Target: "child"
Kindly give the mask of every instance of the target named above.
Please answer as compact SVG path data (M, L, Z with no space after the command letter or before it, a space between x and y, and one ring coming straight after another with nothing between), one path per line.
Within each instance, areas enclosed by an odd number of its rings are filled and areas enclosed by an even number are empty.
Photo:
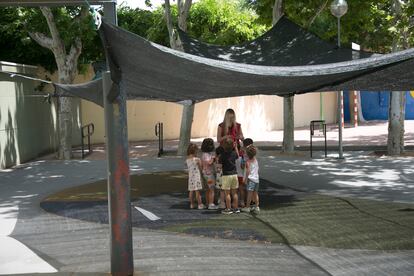
M236 161L236 167L238 180L239 188L238 187L239 193L239 203L241 208L245 208L245 201L246 199L245 194L246 187L245 189L244 177L245 169L244 171L245 161L244 157L245 153L242 148L239 148L239 155L237 160ZM239 144L238 147L240 147Z
M243 147L246 149L248 146L253 145L253 140L251 138L247 138L243 140Z
M256 212L256 213L260 211L259 204L258 189L259 191L259 166L256 158L257 150L253 145L250 145L246 148L246 152L248 156L248 160L246 162L246 172L244 180L246 184L247 194L247 198L246 207L241 210L244 212L248 212L252 211ZM256 199L255 200L255 207L250 208L252 198Z
M201 199L200 190L202 190L202 184L200 172L201 167L201 163L200 158L196 157L198 150L197 145L190 143L187 150L187 157L186 162L188 169L189 176L188 185L189 194L190 208L195 209L193 195L194 191L195 193L198 204L198 209L200 210L206 208L203 204Z
M245 151L247 147L253 144L253 140L251 138L247 138L243 140L243 146L239 151L239 157L237 161L236 160L236 165L238 177L239 185L239 192L240 196L239 199L240 207L243 208L245 207L246 195L246 184L248 184L244 182L245 170L245 164L247 159L248 159L247 155Z
M214 166L215 154L214 150L215 148L213 139L207 138L203 140L201 147L202 155L201 161L202 163L202 169L203 177L209 189L206 192L206 199L207 205L209 210L215 210L219 208L214 204L214 200L215 186L216 178L214 174Z
M222 188L222 181L221 183L222 175L222 166L219 161L220 156L223 152L224 154L224 148L221 146L220 146L216 148L215 168L216 178L216 189L219 190L220 195L219 202L219 209L225 209L225 194L223 189Z
M236 167L236 161L238 157L238 152L236 144L231 138L226 138L223 144L224 152L220 156L219 161L222 165L223 175L221 180L222 182L222 187L225 193L226 209L221 212L224 214L240 213L238 206L238 193L237 195L238 187L238 181ZM231 200L233 197L233 212L231 209Z

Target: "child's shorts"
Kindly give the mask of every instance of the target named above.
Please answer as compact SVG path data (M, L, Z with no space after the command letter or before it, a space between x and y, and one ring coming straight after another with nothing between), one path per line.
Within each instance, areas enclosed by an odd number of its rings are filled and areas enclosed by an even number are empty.
M207 184L209 190L210 189L214 189L215 187L216 182L216 178L215 178L214 174L207 174L209 175L203 174L204 179L206 184Z
M222 176L220 175L216 175L216 181L215 185L216 189L217 189L221 190L222 188L222 184L221 180Z
M256 183L250 180L248 180L248 183L246 187L246 190L249 191L254 192L252 191L258 192L259 188L259 183Z
M223 190L238 189L239 185L237 175L224 175L221 177L222 187Z
M238 176L238 180L239 186L242 185L244 185L243 180L245 179L242 177Z

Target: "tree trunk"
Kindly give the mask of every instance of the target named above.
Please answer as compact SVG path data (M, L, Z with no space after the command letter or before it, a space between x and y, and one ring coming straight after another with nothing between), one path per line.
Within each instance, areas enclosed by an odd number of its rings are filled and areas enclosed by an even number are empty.
M187 104L183 106L182 118L181 121L180 136L178 150L178 155L185 156L187 151L187 148L191 140L191 132L194 113L195 104L193 103L192 103L188 105Z
M283 138L282 151L290 153L294 152L294 95L290 96L284 97L283 110L283 126L284 124L283 131ZM275 25L283 15L283 0L275 0L273 7L272 20L272 24Z
M388 155L399 155L404 152L404 131L405 109L406 93L401 91L392 91L390 94L389 107L388 128L388 132L387 151ZM392 6L395 16L395 20L397 21L402 11L402 4L400 0L394 0ZM393 52L400 50L399 39L396 37L394 37L393 48Z
M275 0L275 2L273 6L272 15L272 25L275 25L282 16L283 14L283 0Z
M406 92L394 91L390 93L390 100L388 126L388 139L387 150L388 154L393 156L402 154L404 151L404 130L405 110Z
M282 151L285 152L290 153L294 152L294 99L293 95L288 97L284 97L283 104L284 125L283 132L283 140Z
M30 37L34 40L41 46L46 48L53 52L58 69L59 83L66 84L71 84L74 80L79 70L77 70L79 57L82 51L82 40L77 36L67 53L65 43L61 37L57 27L56 20L50 8L48 7L40 7L42 13L46 20L50 33L50 37L43 33L37 32L33 33L29 33ZM57 107L58 125L59 141L58 158L67 160L72 157L72 99L67 97L59 97ZM82 6L80 13L74 20L80 24L84 18L88 16L89 12L87 6Z
M180 131L178 150L177 155L185 155L188 146L191 140L191 136L193 117L194 115L195 103L191 101L191 104L184 104L183 108ZM165 14L167 26L169 32L170 44L171 48L180 51L184 51L181 41L174 29L172 22L171 13L170 2L169 0L165 0ZM178 26L182 31L187 31L187 20L192 3L192 0L177 0L178 16Z
M62 160L68 160L72 158L72 110L72 98L68 97L59 97L58 100L58 117L57 115L58 121L59 145L58 152L58 158ZM67 68L66 69L64 64L59 67L58 71L59 79L59 83L69 84L73 82Z
M361 91L357 91L357 95L358 107L357 106L358 110L358 123L364 122L366 121L363 115L362 106L362 102Z

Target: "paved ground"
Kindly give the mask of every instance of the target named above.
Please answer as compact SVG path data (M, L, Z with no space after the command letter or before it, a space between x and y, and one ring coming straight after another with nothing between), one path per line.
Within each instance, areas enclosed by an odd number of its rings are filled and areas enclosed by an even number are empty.
M188 236L135 227L133 232L134 240L134 256L136 271L154 274L210 274L209 270L214 269L215 274L260 275L298 275L302 274L319 275L414 275L414 251L389 252L360 250L343 250L259 243ZM16 219L16 224L11 233L6 235L20 242L54 269L63 272L109 272L108 226L103 224L83 221L45 212L40 207L41 200L46 196L65 188L105 178L106 162L101 160L70 161L66 162L48 160L30 163L15 169L0 171L0 218L9 221ZM310 191L316 191L331 194L365 197L394 201L413 202L414 182L413 158L385 158L363 157L354 152L341 162L334 159L325 160L321 159L311 160L306 157L281 157L271 152L261 152L262 177L277 183ZM169 157L161 159L147 158L131 160L131 173L155 171L179 170L185 168L182 159ZM26 272L38 272L39 259L31 264L25 264ZM2 260L10 254L10 250L1 246L0 256ZM16 263L25 261L16 256Z

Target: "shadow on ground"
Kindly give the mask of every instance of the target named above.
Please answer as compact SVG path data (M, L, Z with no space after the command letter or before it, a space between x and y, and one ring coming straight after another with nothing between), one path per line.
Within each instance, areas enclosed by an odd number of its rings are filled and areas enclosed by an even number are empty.
M135 175L131 177L132 201L132 219L134 227L158 229L200 236L287 244L292 245L305 245L334 248L349 248L387 250L414 249L414 204L393 203L351 198L342 198L309 193L286 187L261 179L260 199L262 211L258 215L244 213L227 216L212 210L190 210L187 197L187 175L183 172L163 172L158 173ZM41 203L42 209L61 216L99 223L108 223L108 211L106 199L106 180L96 182L60 191L44 199ZM161 219L152 221L145 216L135 207L139 207L151 212Z

